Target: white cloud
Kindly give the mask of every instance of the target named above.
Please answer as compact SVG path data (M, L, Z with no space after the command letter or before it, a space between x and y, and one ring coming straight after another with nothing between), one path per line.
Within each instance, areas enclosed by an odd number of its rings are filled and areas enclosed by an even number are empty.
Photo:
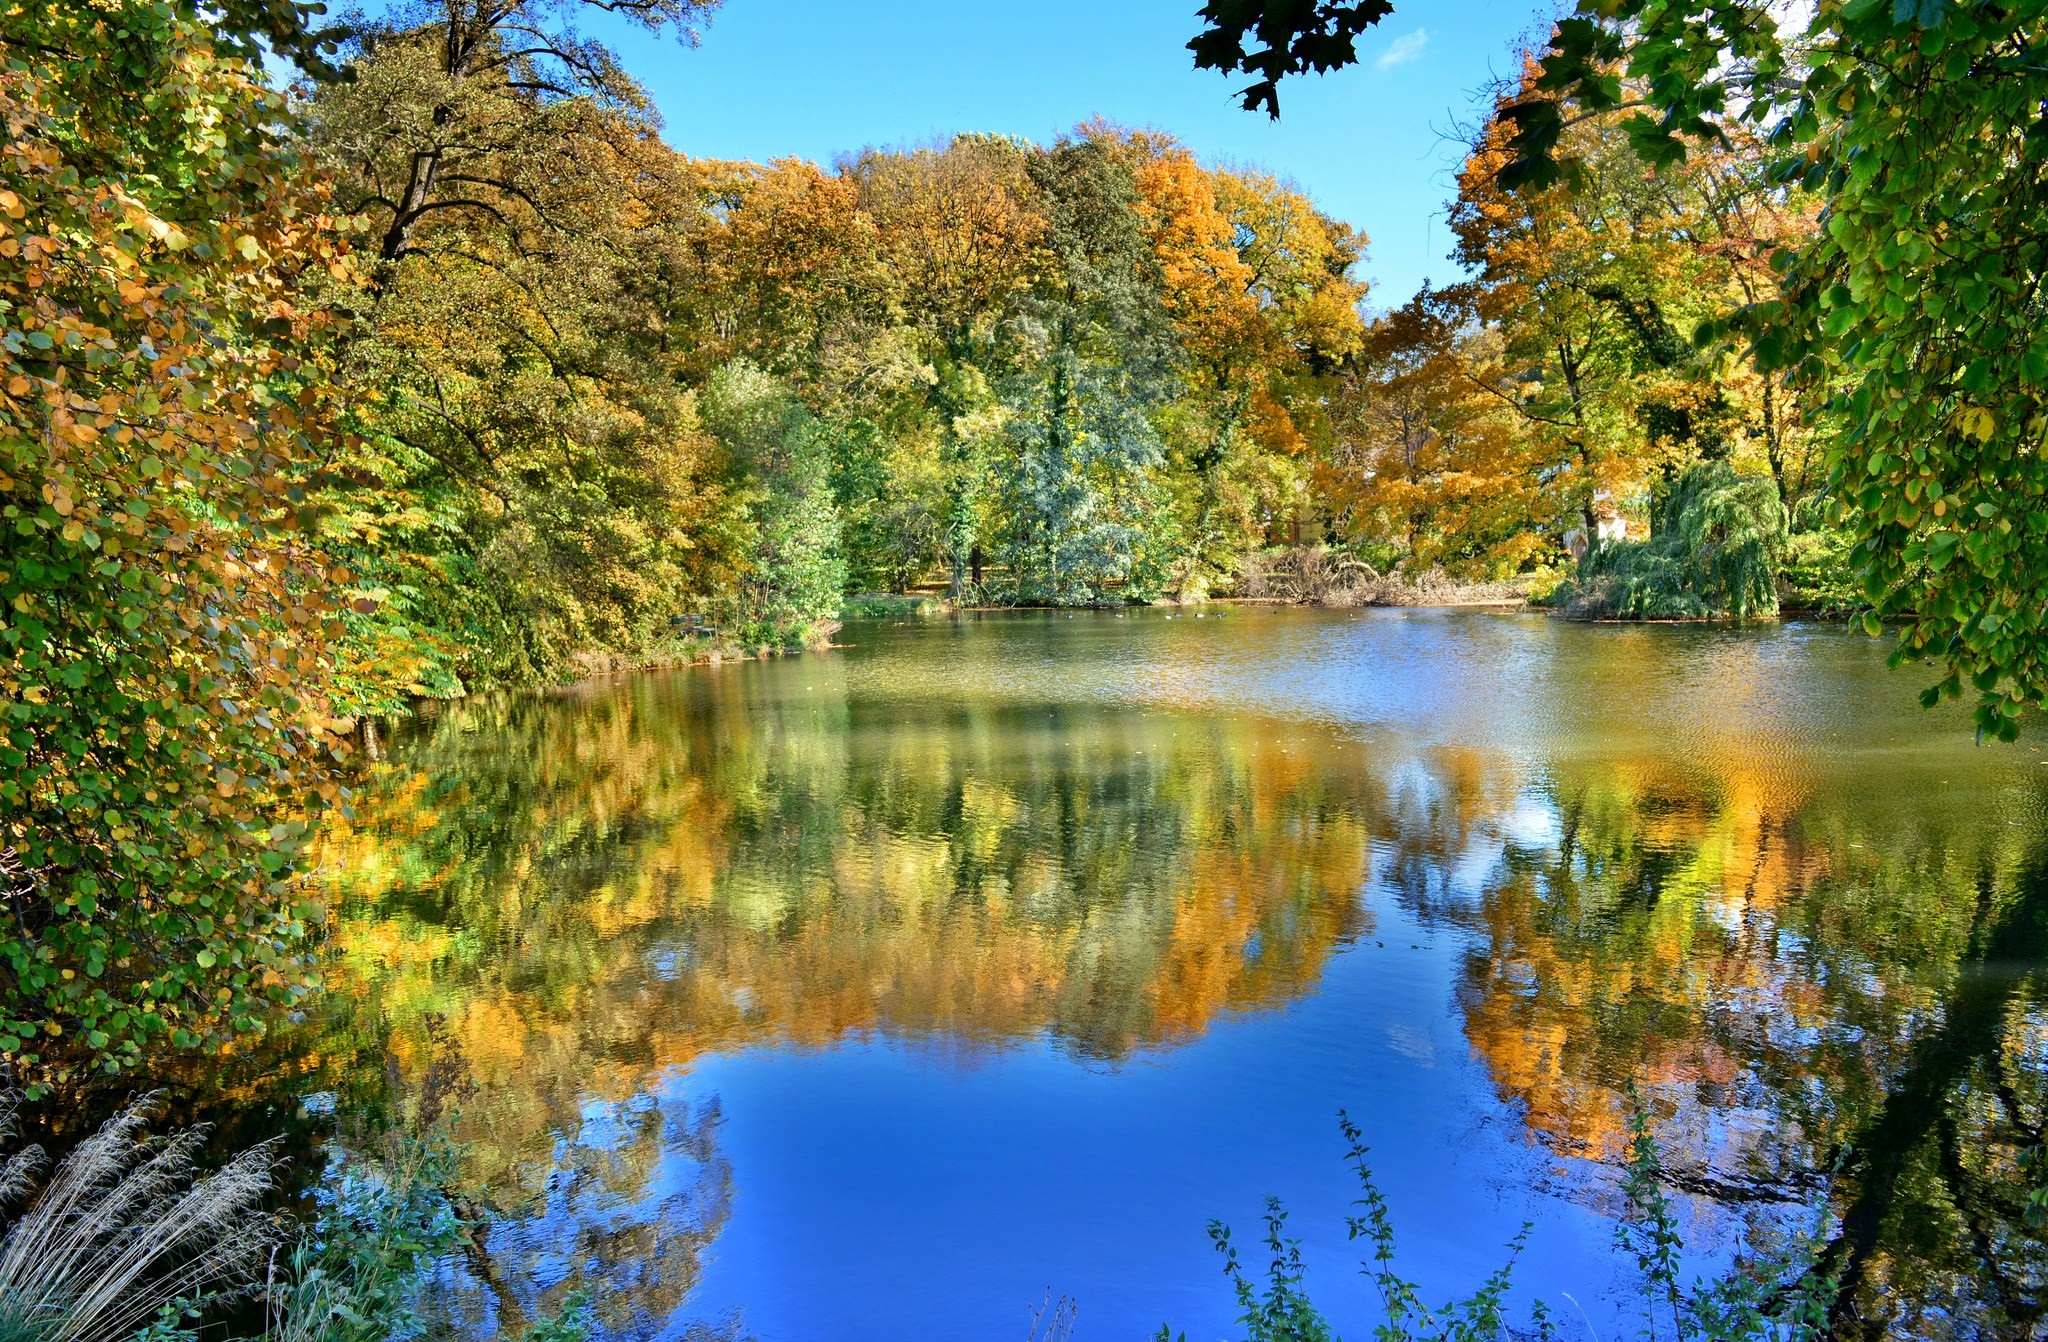
M1382 71L1414 61L1420 57L1428 40L1428 32L1424 29L1418 29L1394 40L1375 60L1375 67Z

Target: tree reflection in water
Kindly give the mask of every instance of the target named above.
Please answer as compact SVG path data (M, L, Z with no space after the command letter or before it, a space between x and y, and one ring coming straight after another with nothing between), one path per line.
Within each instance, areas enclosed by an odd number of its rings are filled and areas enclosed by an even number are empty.
M1849 1281L1836 1322L1844 1336L2026 1334L2041 1324L2047 1267L2040 1233L2023 1225L2020 1152L2040 1142L2048 1055L2048 878L2037 787L2014 819L1984 812L1986 790L1941 794L1910 757L1883 773L1790 744L1704 729L1679 750L1649 733L1534 757L1492 741L1408 748L1272 718L1006 696L933 696L914 705L848 692L834 661L774 673L639 677L567 697L466 701L403 733L324 854L339 896L333 1012L317 1046L329 1073L385 1077L399 1109L453 1086L474 1198L493 1218L466 1295L481 1333L584 1282L602 1284L616 1329L645 1332L675 1315L728 1211L733 1176L716 1153L716 1113L687 1111L670 1079L709 1054L882 1036L973 1055L1049 1037L1077 1056L1111 1062L1191 1042L1227 1013L1282 1008L1316 986L1332 954L1374 930L1368 890L1466 938L1455 1008L1498 1093L1563 1161L1612 1164L1623 1150L1628 1086L1649 1097L1680 1189L1737 1212L1795 1205L1825 1187L1840 1222L1825 1259Z
M1736 772L1704 788L1653 770L1562 771L1542 789L1558 831L1547 843L1506 846L1494 870L1470 898L1440 897L1411 880L1400 887L1412 902L1475 933L1459 995L1469 1040L1533 1130L1560 1151L1613 1163L1625 1148L1629 1082L1650 1098L1679 1187L1730 1206L1795 1205L1813 1196L1828 1173L1840 1225L1821 1262L1847 1283L1834 1317L1841 1336L1951 1335L2030 1336L2048 1311L2048 1259L2040 1233L2025 1227L2021 1152L2041 1142L2048 1054L2048 875L2037 837L1903 797L1779 794Z
M553 1298L591 1272L632 1298L627 1310L660 1319L650 1301L680 1299L695 1269L670 1263L643 1285L637 1255L654 1241L678 1264L715 1235L724 1196L692 1192L690 1236L632 1229L668 1156L652 1119L619 1127L665 1075L708 1053L756 1045L807 1048L878 1032L972 1053L1048 1033L1078 1055L1112 1061L1195 1037L1220 1013L1273 1005L1311 988L1332 951L1370 926L1356 895L1370 864L1358 769L1331 769L1327 744L1260 725L991 710L907 731L805 712L738 716L671 711L646 687L574 707L535 698L456 705L394 749L348 825L330 834L324 863L340 882L330 1050L389 1067L398 1096L448 1086L477 1201L494 1219L486 1245L501 1295L479 1314L532 1303L502 1284L540 1268Z
M577 1293L592 1303L608 1337L652 1338L678 1317L701 1271L704 1255L730 1216L731 1169L717 1149L718 1113L715 1102L695 1112L679 1097L651 1094L588 1107L575 1130L555 1136L539 1196L515 1208L484 1208L471 1250L441 1269L431 1300L458 1330L477 1336L499 1336L510 1326L560 1311Z

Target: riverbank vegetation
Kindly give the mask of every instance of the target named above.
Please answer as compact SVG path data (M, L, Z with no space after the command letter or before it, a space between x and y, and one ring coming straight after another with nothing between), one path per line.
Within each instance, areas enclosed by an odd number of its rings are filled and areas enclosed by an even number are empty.
M0 1199L15 1204L0 1236L0 1334L16 1342L195 1342L201 1334L259 1338L267 1342L379 1342L434 1335L421 1306L435 1261L457 1250L469 1229L449 1196L455 1152L445 1141L388 1136L347 1153L336 1150L309 1196L310 1212L298 1224L268 1207L282 1171L275 1139L234 1154L217 1169L201 1172L209 1134L198 1127L153 1134L161 1097L145 1095L75 1145L53 1168L34 1143L9 1151L0 1167ZM535 1323L532 1335L566 1342L592 1332L583 1300L571 1294L558 1311ZM18 1096L0 1096L0 1142L13 1138Z

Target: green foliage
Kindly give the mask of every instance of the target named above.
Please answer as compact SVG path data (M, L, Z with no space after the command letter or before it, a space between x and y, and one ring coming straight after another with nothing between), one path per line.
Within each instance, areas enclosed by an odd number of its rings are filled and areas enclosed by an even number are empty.
M1028 169L1047 223L1045 245L1058 262L1019 313L1021 367L1007 385L1011 432L1019 447L1019 467L1005 482L1012 523L1001 547L1020 597L1058 606L1104 601L1118 587L1134 598L1148 596L1140 570L1145 546L1170 542L1154 525L1158 506L1152 474L1163 462L1162 444L1148 413L1169 395L1170 330L1157 282L1157 264L1143 234L1132 173L1101 142L1080 139L1030 159Z
M1347 1160L1360 1186L1363 1214L1346 1218L1351 1241L1366 1240L1371 1244L1371 1258L1365 1269L1380 1294L1385 1321L1375 1334L1385 1342L1407 1339L1428 1339L1432 1342L1481 1342L1502 1335L1505 1325L1502 1307L1511 1283L1511 1273L1531 1228L1526 1224L1511 1244L1507 1261L1469 1297L1448 1302L1434 1312L1424 1305L1418 1286L1395 1273L1395 1236L1390 1209L1371 1172L1362 1130L1345 1114L1340 1114L1340 1126L1347 1143Z
M831 443L824 427L796 397L754 364L740 360L715 372L707 384L702 402L705 425L734 458L737 472L756 485L748 510L755 537L741 577L735 621L757 623L775 641L803 643L817 624L836 613L846 586L846 567L840 552L840 512L830 486Z
M2019 1168L2027 1172L2035 1186L2027 1192L2022 1217L2024 1224L2032 1229L2039 1230L2048 1225L2048 1147L2038 1143L2023 1150L2018 1161Z
M331 1143L311 1222L292 1248L287 1273L265 1293L271 1316L267 1342L399 1342L424 1335L424 1317L418 1304L434 1261L456 1250L468 1228L446 1193L456 1178L459 1153L445 1138L388 1134L367 1154Z
M1395 1272L1395 1235L1391 1212L1371 1170L1362 1131L1347 1115L1340 1115L1340 1126L1347 1143L1347 1161L1361 1189L1361 1213L1347 1218L1348 1238L1370 1244L1370 1257L1363 1266L1380 1296L1383 1318L1373 1334L1383 1342L1489 1342L1509 1335L1502 1309L1510 1286L1513 1266L1530 1231L1527 1225L1509 1247L1509 1260L1471 1295L1432 1309L1425 1305L1418 1286ZM1225 1270L1240 1306L1245 1342L1335 1342L1336 1333L1304 1289L1305 1269L1298 1242L1283 1237L1286 1214L1277 1199L1268 1199L1264 1245L1270 1256L1264 1289L1258 1288L1240 1263L1227 1226L1212 1221L1208 1233L1225 1260ZM1161 1326L1156 1342L1170 1342L1168 1328Z
M1569 589L1556 599L1571 614L1589 618L1657 619L1744 618L1777 612L1777 567L1786 552L1788 519L1773 483L1767 479L1738 475L1725 460L1695 466L1677 481L1659 508L1649 540L1601 542L1589 548Z
M0 111L6 122L0 217L0 880L0 1056L28 1086L134 1064L148 1045L192 1045L262 1028L269 1010L293 1002L317 979L297 957L308 916L290 886L311 814L333 796L326 697L341 575L307 544L308 493L320 464L340 447L329 347L332 325L310 277L346 267L318 192L301 184L302 163L278 138L282 109L253 66L216 48L213 23L189 6L123 2L94 6L19 4L0 17Z
M569 1293L555 1311L536 1319L523 1335L527 1342L588 1342L599 1335L599 1322L587 1291L577 1290Z
M1240 1262L1227 1225L1213 1221L1208 1229L1214 1246L1225 1259L1225 1270L1242 1311L1238 1320L1245 1330L1246 1342L1334 1342L1334 1335L1326 1319L1315 1308L1302 1287L1306 1272L1298 1241L1283 1238L1286 1214L1277 1199L1269 1199L1264 1220L1266 1229L1262 1247L1270 1254L1264 1291L1256 1287Z
M1786 541L1786 554L1780 573L1786 603L1793 611L1846 619L1865 604L1854 563L1855 537L1847 528L1828 523L1823 499L1804 500L1793 512L1792 526Z

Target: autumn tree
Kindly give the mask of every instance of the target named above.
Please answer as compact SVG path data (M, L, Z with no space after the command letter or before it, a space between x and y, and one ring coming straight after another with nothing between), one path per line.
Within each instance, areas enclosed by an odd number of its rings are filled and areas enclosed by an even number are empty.
M579 654L644 647L658 640L695 594L727 585L743 538L732 482L715 478L712 447L684 386L663 277L673 275L674 239L702 205L694 175L655 135L636 95L614 70L599 95L531 86L518 69L481 61L450 83L438 28L375 33L356 50L352 81L316 91L307 103L308 143L349 200L377 199L409 127L440 125L455 88L463 100L456 121L514 127L523 138L472 139L457 163L513 192L513 200L453 195L407 222L404 246L390 248L355 303L364 316L348 361L368 444L335 502L328 542L354 556L380 617L364 637L411 644L419 667L396 685L419 692L557 678ZM366 238L390 238L389 217L370 212ZM434 180L451 189L465 173L438 172Z
M1266 175L1207 169L1189 151L1155 134L1114 133L1123 155L1135 161L1147 233L1159 260L1163 292L1181 350L1182 393L1161 420L1176 473L1175 517L1183 538L1176 593L1197 596L1234 576L1244 556L1267 543L1270 519L1301 514L1314 451L1331 443L1321 409L1336 371L1359 349L1365 286L1349 274L1364 250L1364 237L1320 212L1297 190Z
M1685 158L1689 143L1719 138L1730 124L1755 127L1782 150L1782 175L1817 192L1826 204L1826 222L1810 241L1781 255L1785 295L1748 313L1747 329L1761 357L1799 386L1834 392L1830 406L1846 426L1830 448L1830 492L1858 538L1856 553L1875 633L1886 616L1902 620L1896 660L1930 660L1946 675L1922 697L1929 702L1975 688L1979 733L2014 738L2023 708L2048 693L2048 613L2035 596L2048 574L2048 474L2040 464L2048 389L2048 346L2038 294L2048 255L2041 203L2048 188L2048 136L2040 132L2048 43L2043 4L1850 2L1816 7L1802 32L1784 32L1764 5L1588 8L1558 27L1540 87L1593 114L1612 110L1615 66L1649 90L1649 111L1632 113L1625 125L1644 153L1661 162ZM1535 109L1522 118L1519 145L1532 157L1546 146L1562 113Z
M1333 450L1317 464L1318 487L1341 537L1381 567L1440 568L1458 578L1481 580L1504 578L1561 553L1560 540L1574 520L1546 487L1544 448L1518 411L1518 385L1503 361L1504 338L1474 313L1467 288L1428 290L1370 324L1361 354L1347 366L1336 403L1338 419Z
M0 923L0 1057L29 1086L135 1063L149 1047L194 1045L254 1030L317 981L298 953L310 915L291 884L310 819L336 794L327 702L339 575L307 540L319 472L341 454L324 292L349 264L325 200L277 132L284 111L251 58L255 34L183 5L14 5L0 21L0 110L6 129L0 236L0 678L7 724L0 745L0 841L8 915Z
M380 258L395 262L418 246L421 225L436 216L483 217L505 228L563 223L536 188L546 181L577 136L608 126L590 110L645 118L648 109L644 92L603 44L579 36L568 21L576 6L554 6L539 0L414 0L355 32L350 64L352 88L329 91L330 102L347 100L356 112L324 139L324 157L343 166L346 212L373 218ZM690 46L719 0L591 0L592 7L627 19L652 35L669 29Z
M1592 535L1597 504L1627 503L1646 513L1686 468L1703 459L1727 459L1771 474L1785 505L1794 502L1815 483L1807 408L1759 369L1749 351L1713 338L1732 314L1778 293L1767 256L1811 230L1812 204L1770 181L1761 147L1750 139L1660 171L1641 158L1618 130L1592 122L1574 127L1564 142L1576 165L1572 182L1510 191L1501 181L1512 156L1508 124L1497 118L1483 130L1461 173L1450 219L1458 240L1457 258L1475 272L1468 290L1475 315L1501 333L1504 361L1517 393L1503 402L1520 413L1530 434L1547 442L1554 489ZM1497 100L1506 107L1526 91L1531 75Z

